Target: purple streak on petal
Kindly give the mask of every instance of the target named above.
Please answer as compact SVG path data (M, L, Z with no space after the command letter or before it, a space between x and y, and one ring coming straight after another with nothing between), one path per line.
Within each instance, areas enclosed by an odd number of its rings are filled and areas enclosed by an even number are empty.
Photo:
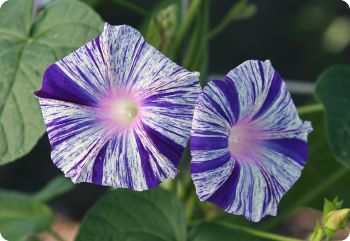
M97 145L97 144L96 142L93 146L89 147L89 150L85 156L78 161L80 162L78 162L65 173L69 175L71 171L75 171L80 164L84 162L85 162L86 159L89 155L95 148Z
M273 176L269 175L267 171L265 170L263 166L259 164L257 165L260 165L259 170L260 168L260 172L265 181L267 185L267 192L265 193L264 204L263 209L265 210L266 209L268 205L275 196L275 193L273 193L273 190L275 190L277 185L279 185L279 184Z
M261 77L262 81L262 89L266 88L265 87L266 81L263 68L263 63L262 61L258 61L258 64Z
M231 109L231 110L234 116L233 120L231 116L230 120L231 118L230 124L233 125L236 123L239 118L239 111L240 113L239 106L239 96L235 85L233 81L228 77L226 77L224 81L217 80L213 80L213 83L222 91L225 96L226 97Z
M177 106L185 107L185 105L176 104L172 103L168 103L159 101L159 99L166 97L180 97L188 92L179 90L178 91L174 91L167 93L158 94L152 95L148 97L143 100L143 104L146 106L166 106L170 108L177 108ZM195 86L195 84L190 84L192 85L187 85L181 86L184 88L196 87ZM173 89L175 89L175 87L173 88L168 88L167 91L169 91Z
M130 75L131 77L134 72L135 66L138 62L140 58L139 55L139 50L140 52L143 48L146 42L143 40L142 36L138 33L139 34L139 38L136 44L135 43L135 48L132 52L132 57L131 55L132 62L129 70L128 70L128 74L126 78L125 79L125 74L127 71L124 71L123 78L121 79L126 80L130 80ZM125 52L126 54L129 50L129 45L128 48ZM141 47L139 47L140 42L142 42ZM136 55L137 57L134 56ZM137 52L136 50L137 48ZM125 59L124 60L125 62Z
M55 141L50 141L51 147L52 145L52 150L53 150L64 142L73 137L77 134L75 133L82 132L87 130L92 127L91 126L95 124L94 120L89 122L84 122L84 125L80 124L81 125L75 125L71 127L73 128L67 128L66 130L56 131L57 130L61 128L63 126L58 125L54 128L50 129L50 131L48 131L49 134L54 131L57 133L53 135L50 135L50 139L53 140L57 140ZM67 123L63 124L61 125L66 125Z
M182 153L184 151L184 147L178 144L172 140L158 132L154 130L145 124L143 124L143 127L146 131L149 137L160 153L169 159L176 167L178 166L181 159Z
M100 76L104 77L105 75L106 77L106 73L102 73L100 67L97 63L93 54L89 48L87 44L86 46L86 49L88 53L89 56L94 63L94 64L99 72ZM106 63L105 62L101 48L100 43L100 36L96 38L92 41L92 48L96 48L97 47L104 63ZM96 77L94 78L98 79L98 78L92 71L91 73ZM105 78L104 81L106 82Z
M258 112L253 118L254 119L255 119L259 117L267 111L275 101L280 94L281 93L282 83L283 83L282 78L278 72L276 71L275 70L274 74L268 94L264 102L264 103Z
M201 135L203 134L208 136L206 137L218 136L216 135L223 136L222 132L217 131L205 130L206 131L200 130L196 130L192 132L194 133L192 134L197 134ZM221 125L209 122L202 121L204 122L201 123L206 124L212 125L215 128L222 128L222 126Z
M133 181L133 177L131 172L132 166L130 164L132 163L130 163L128 155L126 155L125 158L126 174L126 179L127 185L129 188L133 188L134 184ZM129 136L128 138L127 136L125 140L124 138L123 145L125 145L125 149L129 148L128 147L127 143L128 143L129 139L128 141ZM120 153L122 153L122 151L117 152Z
M227 115L220 105L220 104L215 101L211 96L206 93L204 91L200 97L199 96L200 100L203 99L202 101L204 105L206 105L205 102L207 102L214 107L217 112L229 123L232 123L232 117ZM210 85L208 85L204 88L212 88L212 86ZM213 91L215 91L214 88Z
M137 134L134 131L134 134L139 153L142 167L145 178L146 179L147 187L150 188L157 186L160 182L160 181L155 174L150 163L150 157L149 153L146 148L145 148L141 142L141 141ZM159 165L158 167L158 172L159 170Z
M231 161L231 155L227 152L222 156L215 159L213 159L209 161L198 163L192 162L190 166L190 170L192 174L204 172L212 170L220 167L221 166L222 166L229 161Z
M227 137L211 137L205 136L201 137L195 136L191 136L190 138L190 142L191 150L211 150L224 149L228 147L228 141ZM203 131L202 134L203 135L204 135Z
M106 156L106 152L109 145L109 142L107 142L100 150L97 155L95 159L92 171L92 182L96 184L102 185L103 177L103 173L104 163Z
M303 166L307 163L306 162L308 154L307 142L304 141L299 139L294 139L288 138L290 139L280 139L266 140L262 143L268 147L294 160Z
M209 201L224 209L224 210L228 208L232 204L234 199L235 199L237 186L240 176L240 166L238 162L235 162L235 167L234 165L233 171L229 178L222 184L220 188L218 188L215 192L208 200Z
M102 50L100 40L100 36L96 38L95 39L93 42L94 45L95 43L97 47L104 63L106 66L106 61ZM103 76L102 74L101 76Z
M94 98L70 78L55 64L52 64L46 71L43 78L43 82L42 89L34 93L38 97L59 100L86 106L92 106L96 105Z

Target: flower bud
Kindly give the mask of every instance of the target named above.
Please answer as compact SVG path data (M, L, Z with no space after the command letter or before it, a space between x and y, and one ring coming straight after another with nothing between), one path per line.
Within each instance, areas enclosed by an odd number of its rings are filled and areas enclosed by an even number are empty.
M324 220L323 220L325 228L335 231L343 229L346 227L346 222L347 220L350 216L350 209L340 209L342 210L337 210L329 212L324 218Z

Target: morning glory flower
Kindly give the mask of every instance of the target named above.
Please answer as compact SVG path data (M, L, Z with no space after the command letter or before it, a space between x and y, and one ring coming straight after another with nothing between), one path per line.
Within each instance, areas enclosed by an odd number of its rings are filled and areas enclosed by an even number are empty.
M249 220L257 222L267 215L276 215L278 203L282 197L291 187L299 177L307 159L307 135L312 129L310 123L300 119L290 95L279 73L275 71L269 61L248 61L229 72L225 79L211 81L200 95L198 104L195 110L190 142L191 153L193 157L191 164L191 175L196 187L197 194L201 201L210 201L231 214L243 215Z
M141 191L150 188L169 178L174 178L178 171L177 167L189 138L193 113L200 92L199 74L190 72L174 63L145 41L138 31L128 26L113 26L106 24L102 34L76 51L49 67L44 74L42 89L35 94L39 99L50 142L52 147L51 156L55 165L65 173L74 183L87 182L120 188L128 188Z

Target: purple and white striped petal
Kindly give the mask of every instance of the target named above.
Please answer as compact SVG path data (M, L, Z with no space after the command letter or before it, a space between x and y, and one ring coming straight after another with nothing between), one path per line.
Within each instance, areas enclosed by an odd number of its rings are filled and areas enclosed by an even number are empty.
M147 43L138 31L128 26L113 26L106 24L104 31L101 35L76 51L49 67L44 75L42 89L35 94L39 99L52 148L51 156L55 164L75 183L88 182L119 188L129 188L135 190L144 190L154 187L166 179L175 177L182 153L189 138L193 114L200 90L198 73L189 72L171 61Z
M300 176L307 158L307 135L312 129L310 123L300 119L290 95L279 73L275 71L269 61L247 61L228 73L225 79L211 81L200 95L198 104L195 110L190 141L191 153L193 157L191 164L191 175L196 187L197 194L201 201L209 201L219 206L229 213L243 215L249 220L257 222L267 215L276 215L278 203Z

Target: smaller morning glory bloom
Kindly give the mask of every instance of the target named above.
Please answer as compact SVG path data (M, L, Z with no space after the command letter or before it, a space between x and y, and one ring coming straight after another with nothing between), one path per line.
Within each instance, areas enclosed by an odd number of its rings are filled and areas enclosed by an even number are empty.
M169 178L174 178L178 171L177 167L189 138L194 109L200 92L199 73L192 73L175 64L146 42L138 31L129 26L113 26L106 24L102 34L76 51L49 67L44 74L42 89L35 93L39 99L50 142L52 147L51 156L54 164L76 183L87 182L119 188L129 188L135 190L146 190Z
M196 106L190 140L191 153L193 157L191 164L191 174L200 200L212 202L231 214L243 215L249 220L257 222L267 215L276 215L278 204L283 195L287 192L300 176L307 158L307 135L312 129L310 123L299 118L297 111L289 93L279 73L274 69L269 61L247 61L230 71L224 80L213 80L204 89L199 98L199 102Z

